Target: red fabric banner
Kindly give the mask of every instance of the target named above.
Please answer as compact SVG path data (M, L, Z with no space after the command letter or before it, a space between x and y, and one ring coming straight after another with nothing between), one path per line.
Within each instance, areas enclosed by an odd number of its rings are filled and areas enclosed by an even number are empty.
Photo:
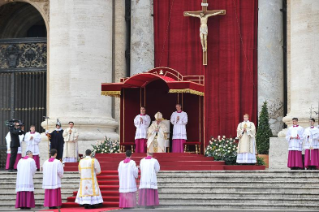
M190 11L201 10L201 0L154 0L154 28L155 50L155 66L166 66L175 69L185 75L205 75L205 129L206 143L210 136L225 135L235 137L238 122L241 121L244 113L248 113L251 117L250 120L256 123L257 117L257 44L258 0L208 0L208 10L226 9L226 15L210 17L208 21L208 65L203 67L202 58L202 51L199 34L200 21L199 18L182 16L184 11Z

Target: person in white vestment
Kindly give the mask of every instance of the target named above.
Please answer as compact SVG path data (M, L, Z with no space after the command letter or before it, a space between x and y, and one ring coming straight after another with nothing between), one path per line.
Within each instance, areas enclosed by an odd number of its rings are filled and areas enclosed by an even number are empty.
M315 118L312 118L308 121L310 122L310 127L306 128L304 131L303 137L304 139L303 149L305 150L304 163L304 167L308 169L306 170L316 170L319 166L319 157L318 150L319 146L318 142L319 136L319 129L313 125L315 124Z
M75 128L74 127L74 122L70 121L69 124L69 128L63 131L64 144L63 153L63 163L68 162L78 162L78 140L79 134L77 129Z
M176 111L172 113L170 120L173 125L174 125L173 129L172 144L172 152L175 153L183 153L184 151L184 143L186 142L187 138L186 126L188 122L188 116L186 112L182 111L182 109L181 104L176 104Z
M10 131L9 131L6 136L5 139L6 139L7 151L7 155L6 166L6 170L10 169L9 168L11 154L11 150L10 146L11 142L11 138ZM18 167L14 167L15 169Z
M20 159L17 166L17 170L16 191L17 192L15 208L27 209L34 208L35 206L34 191L34 187L33 178L37 168L36 167L35 161L33 160L33 156L31 151L27 151L25 157Z
M45 207L49 207L51 209L56 209L60 206L62 205L61 192L61 179L63 176L64 171L63 168L61 161L56 159L57 155L57 150L55 149L51 149L50 152L50 159L46 160L43 165L43 181L42 188L45 189L44 205Z
M141 206L153 208L159 204L157 179L157 174L160 170L160 165L157 159L153 158L153 153L148 152L147 157L142 159L140 162L140 168L141 174L139 190L139 198L138 202L139 206Z
M140 114L136 116L134 120L134 124L136 128L135 139L135 152L138 153L145 153L147 138L147 130L151 122L150 116L146 114L146 109L145 107L141 107L140 110Z
M287 167L293 170L303 169L302 152L302 146L303 142L304 130L301 126L298 125L298 118L292 118L293 126L289 127L286 135L286 139L289 145L288 150L288 160Z
M148 152L157 153L165 153L166 151L166 141L168 138L168 130L165 124L162 122L163 118L162 114L159 112L158 111L155 115L155 117L156 121L152 123L152 124L148 129L147 134L148 132L148 137L147 146Z
M85 153L86 157L82 159L79 163L79 172L81 177L80 182L80 187L77 193L76 199L75 202L81 205L84 205L86 209L93 208L102 204L103 200L96 176L101 173L101 168L99 163L97 159L93 158L91 158L91 150L87 149Z
M119 207L122 208L132 208L136 207L136 193L137 189L136 182L136 178L138 178L138 169L134 160L130 159L132 154L131 150L127 150L126 153L126 159L120 162L119 165L118 169L119 179L119 194L120 192Z
M41 143L41 137L40 133L36 132L35 126L33 125L31 125L30 128L30 132L25 133L24 142L26 142L27 146L26 145L26 150L29 150L33 152L33 159L35 160L37 168L37 171L41 170L40 169L39 146L40 141Z
M249 121L249 116L250 115L246 114L243 117L244 121L240 123L239 124L237 128L237 136L239 139L236 163L241 164L255 164L256 162L256 143L255 139L256 129L254 123Z

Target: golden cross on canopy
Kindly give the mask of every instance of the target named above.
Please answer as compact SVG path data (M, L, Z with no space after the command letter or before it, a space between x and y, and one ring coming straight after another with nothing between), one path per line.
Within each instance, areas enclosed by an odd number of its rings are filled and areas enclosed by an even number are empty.
M201 7L202 5L202 10L200 11L186 11L184 12L184 16L187 16L196 17L200 19L200 24L201 22L200 29L200 35L201 43L203 51L203 65L207 65L207 44L208 28L207 24L209 16L210 17L220 15L224 15L226 14L226 10L207 10L208 5L207 0L202 0Z

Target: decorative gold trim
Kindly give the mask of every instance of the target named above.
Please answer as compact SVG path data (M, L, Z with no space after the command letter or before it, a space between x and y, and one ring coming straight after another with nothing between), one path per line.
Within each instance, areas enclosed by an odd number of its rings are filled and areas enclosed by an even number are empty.
M108 96L116 97L120 97L121 93L121 91L101 91L101 95Z
M195 90L189 89L171 89L170 88L169 93L188 93L200 96L204 96L204 92L200 92Z

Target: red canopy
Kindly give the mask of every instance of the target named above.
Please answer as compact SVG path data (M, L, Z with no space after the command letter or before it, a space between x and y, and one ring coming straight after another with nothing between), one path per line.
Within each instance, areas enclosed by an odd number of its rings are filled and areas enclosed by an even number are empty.
M204 76L199 75L185 76L181 75L180 73L173 69L165 67L159 67L151 70L145 73L140 73L128 78L121 79L121 83L102 83L101 87L102 95L111 96L120 96L122 88L144 88L146 85L155 80L163 80L167 85L169 89L169 93L189 93L197 95L204 96Z

